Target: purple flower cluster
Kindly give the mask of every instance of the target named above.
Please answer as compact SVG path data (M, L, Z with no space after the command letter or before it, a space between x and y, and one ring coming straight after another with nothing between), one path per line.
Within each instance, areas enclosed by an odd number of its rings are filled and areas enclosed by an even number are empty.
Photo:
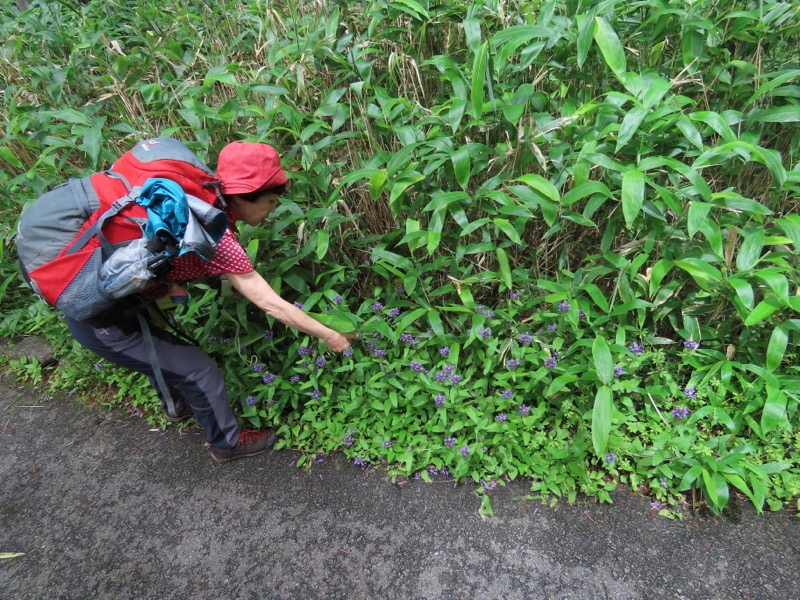
M384 305L380 302L379 301L375 301L372 306L372 310L377 313L378 312L379 312L383 309Z
M99 362L100 363L95 363L93 366L96 370L100 371L105 369L105 363Z
M624 371L623 367L620 365L615 363L614 368L614 376L619 378L622 374L623 376Z
M353 355L353 351L352 347L349 347L343 351L343 355L348 357Z
M443 442L445 446L452 447L455 445L456 441L453 437L446 437Z
M264 363L259 363L252 366L254 372L259 373L263 371L265 367Z
M343 440L343 444L346 448L350 448L353 444L354 440L353 436L349 433L344 436Z
M317 369L319 369L323 368L326 364L326 360L324 357L320 356L316 361L315 366L316 364Z
M411 360L413 361L410 362L410 367L412 371L419 372L423 371L423 366L420 362Z
M661 487L661 488L666 489L670 488L669 487L668 480L666 477L663 477L659 479Z
M612 463L616 461L616 454L613 452L608 452L604 457L604 461L607 463Z
M500 395L504 398L507 399L511 399L513 395L513 391L509 388L506 388L506 389L502 391Z
M317 400L321 399L322 395L322 394L320 391L316 390L314 390L311 395L312 398L316 400Z
M520 365L520 361L517 359L512 358L506 361L506 366L509 371L513 371L517 369Z
M684 347L690 350L695 350L700 347L699 346L699 342L691 341L686 341L682 343Z
M523 416L524 416L528 415L530 411L530 407L529 407L524 404L521 404L519 408L519 414Z
M386 356L387 352L385 349L375 347L372 351L374 356L377 358L381 358Z
M263 339L267 340L271 340L274 338L274 334L270 329L263 334Z
M559 312L567 312L570 310L571 306L568 300L563 300L558 306L557 308Z
M343 298L339 295L337 295L333 300L334 304L339 305L341 305L343 302Z
M480 336L484 339L488 339L491 337L492 333L491 328L485 327L487 328L482 328L479 333Z
M387 439L382 442L382 446L387 449L392 447L392 441Z
M532 337L529 332L523 332L525 333L520 333L517 338L518 343L522 344L523 345L529 345L532 341Z
M445 395L440 393L436 395L434 399L436 404L436 405L440 407L444 405L446 399Z
M297 350L298 355L303 356L307 355L311 353L311 348L307 346L300 346Z
M556 368L558 361L556 356L552 356L545 359L544 364L548 369L552 370Z
M361 458L359 457L355 457L353 461L355 465L362 467L362 469L366 467L367 465L365 461Z
M697 389L695 388L688 388L684 391L684 395L688 398L691 399L695 399L697 395Z
M558 326L556 323L552 323L547 325L547 330L550 332L556 332L558 328Z
M270 373L262 377L262 382L265 384L270 384L275 380L275 376Z
M465 457L469 456L470 452L470 449L468 445L464 445L460 450L460 454Z
M509 292L509 299L514 300L521 300L522 296L522 293L517 291L513 291Z
M290 382L293 383L299 383L300 379L300 375L296 374L293 374L289 379Z
M391 308L389 312L389 316L393 318L399 317L401 313L401 309L394 307L392 308Z
M631 345L628 346L628 348L631 352L637 356L641 355L643 352L643 347L638 341L634 341Z
M685 406L680 406L682 407L677 407L672 409L671 414L676 418L681 420L687 418L690 413L689 409Z
M450 347L449 346L445 346L441 348L440 347L439 352L441 356L446 357L449 355L450 351Z
M292 304L297 308L302 310L303 306L302 304L296 301Z
M502 422L507 420L507 415L506 417L505 413L499 413L495 418L497 419L495 420Z
M257 397L254 395L249 395L246 400L247 404L251 406L255 405L257 401Z
M479 305L480 306L476 307L476 312L483 315L488 319L490 319L494 318L495 314L492 310L487 310L485 306Z
M420 340L409 333L403 333L400 337L400 341L404 343L417 344Z

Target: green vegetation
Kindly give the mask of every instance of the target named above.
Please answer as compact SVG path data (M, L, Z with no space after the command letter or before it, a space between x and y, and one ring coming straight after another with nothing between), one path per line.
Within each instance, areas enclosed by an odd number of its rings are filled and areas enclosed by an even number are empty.
M299 3L149 1L34 2L28 12L2 7L0 160L3 318L0 334L45 331L65 348L58 379L71 386L104 381L147 409L157 404L142 379L100 365L69 342L54 313L35 303L16 272L10 235L21 206L64 178L100 168L141 138L158 134L181 138L211 164L221 146L234 139L265 141L281 149L293 186L269 227L241 230L242 243L274 288L322 318L362 333L352 355L338 358L233 299L220 300L200 285L178 318L222 363L244 420L279 426L283 444L313 454L341 449L358 463L382 462L402 477L446 472L479 482L484 496L498 481L529 478L535 494L574 500L581 494L605 500L618 481L651 494L662 515L677 516L691 493L719 514L738 491L760 509L786 506L800 495L798 316L800 86L797 4L782 1L582 0L451 2L416 0Z

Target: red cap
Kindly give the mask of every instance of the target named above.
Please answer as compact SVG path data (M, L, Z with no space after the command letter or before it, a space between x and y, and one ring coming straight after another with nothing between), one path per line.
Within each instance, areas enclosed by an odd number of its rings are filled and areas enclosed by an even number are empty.
M224 147L220 153L218 161L217 174L218 178L222 180L221 191L225 194L242 194L280 186L287 182L286 176L280 164L279 156L275 148L266 144L247 142L234 142Z

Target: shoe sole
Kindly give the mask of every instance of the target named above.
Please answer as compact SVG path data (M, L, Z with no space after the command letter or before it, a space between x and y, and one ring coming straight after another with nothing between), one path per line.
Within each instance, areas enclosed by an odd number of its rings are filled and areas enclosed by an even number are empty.
M267 439L267 444L264 449L252 452L240 454L226 458L217 457L213 452L210 452L212 460L213 460L217 463L221 464L242 458L257 456L262 454L274 446L277 436L273 431L272 436Z

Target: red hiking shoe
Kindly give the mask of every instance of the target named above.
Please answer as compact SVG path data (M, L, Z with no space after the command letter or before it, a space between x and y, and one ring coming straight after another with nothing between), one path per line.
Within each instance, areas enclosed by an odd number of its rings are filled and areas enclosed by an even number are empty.
M214 461L220 463L225 463L240 458L255 456L263 453L273 446L276 440L276 435L275 431L271 429L265 430L241 430L238 442L232 449L227 449L210 448L211 456Z

